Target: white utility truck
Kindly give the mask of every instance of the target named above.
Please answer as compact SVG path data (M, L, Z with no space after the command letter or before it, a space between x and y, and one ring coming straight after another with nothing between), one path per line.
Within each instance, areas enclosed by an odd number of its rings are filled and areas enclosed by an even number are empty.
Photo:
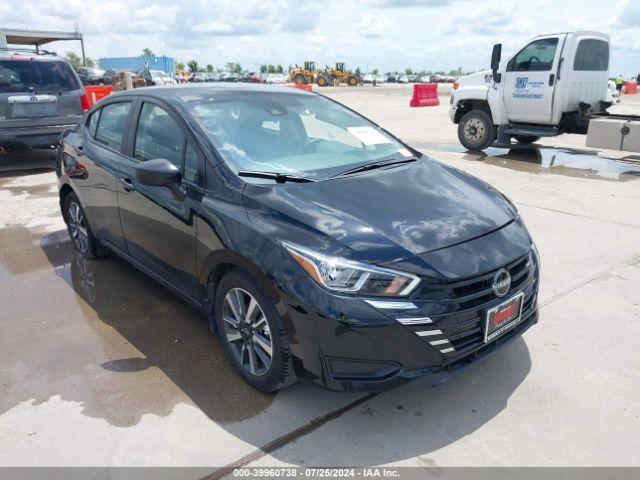
M521 143L532 143L544 136L554 136L566 133L588 134L587 146L634 151L640 150L640 117L607 114L607 109L612 104L608 99L609 36L599 32L583 31L537 36L520 49L505 62L501 62L502 44L496 44L493 48L490 70L469 75L458 80L451 92L450 118L458 127L458 136L462 145L469 150L482 150L490 146L509 147L512 138Z

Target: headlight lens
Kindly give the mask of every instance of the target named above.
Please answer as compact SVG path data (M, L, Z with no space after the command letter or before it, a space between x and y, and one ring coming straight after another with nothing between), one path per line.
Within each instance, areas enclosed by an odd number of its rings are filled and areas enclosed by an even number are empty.
M329 290L334 291L376 296L408 296L420 282L420 278L411 274L378 267L335 257L329 257L299 246L288 243L284 243L283 245L295 261L320 285Z

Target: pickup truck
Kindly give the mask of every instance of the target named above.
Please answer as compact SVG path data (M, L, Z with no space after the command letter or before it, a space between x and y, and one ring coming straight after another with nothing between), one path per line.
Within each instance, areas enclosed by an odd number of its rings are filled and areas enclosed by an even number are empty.
M453 86L450 99L450 118L458 127L458 138L462 145L469 150L482 150L490 146L508 147L513 139L520 143L532 143L545 136L554 136L566 133L588 134L587 146L636 151L640 129L640 117L607 114L607 109L612 105L608 98L609 36L603 33L587 31L536 36L505 61L501 62L502 44L494 44L490 69L460 78Z

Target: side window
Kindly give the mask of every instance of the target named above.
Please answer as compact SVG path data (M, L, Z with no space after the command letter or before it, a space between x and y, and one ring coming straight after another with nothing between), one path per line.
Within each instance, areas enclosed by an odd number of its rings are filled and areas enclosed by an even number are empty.
M199 181L198 173L199 159L198 155L195 150L188 141L186 144L185 158L184 171L184 178L189 181L196 183Z
M134 154L135 158L144 161L161 158L168 160L182 170L182 165L185 137L182 131L170 115L165 110L158 106L151 103L144 103L140 115L136 131Z
M107 105L102 108L99 120L96 129L95 140L118 151L121 150L125 126L131 105L131 102L121 102Z
M94 138L96 134L96 130L100 113L101 110L97 110L93 113L92 113L87 123L86 124L88 130L91 138Z
M554 60L558 42L558 38L547 38L533 41L518 53L512 60L509 65L508 71L550 71Z
M577 49L573 67L574 71L607 71L609 62L609 44L604 41L596 39L584 39L579 42Z

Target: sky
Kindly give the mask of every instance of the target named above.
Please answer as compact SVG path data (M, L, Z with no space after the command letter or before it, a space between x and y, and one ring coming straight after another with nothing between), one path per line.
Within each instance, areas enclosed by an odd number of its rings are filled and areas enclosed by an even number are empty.
M383 72L405 70L449 70L460 67L469 72L489 67L492 44L503 43L503 58L537 34L579 30L596 30L611 34L611 74L636 75L640 72L640 0L445 0L124 0L1 0L0 5L0 27L9 27L73 31L75 24L85 36L87 55L94 58L117 56L137 56L147 46L155 53L171 56L182 62L195 58L202 67L208 63L220 68L228 62L238 62L248 71L263 63L288 65L314 59L322 66L344 60L350 67L368 71L376 68ZM59 52L80 51L78 42L54 43L51 48Z

